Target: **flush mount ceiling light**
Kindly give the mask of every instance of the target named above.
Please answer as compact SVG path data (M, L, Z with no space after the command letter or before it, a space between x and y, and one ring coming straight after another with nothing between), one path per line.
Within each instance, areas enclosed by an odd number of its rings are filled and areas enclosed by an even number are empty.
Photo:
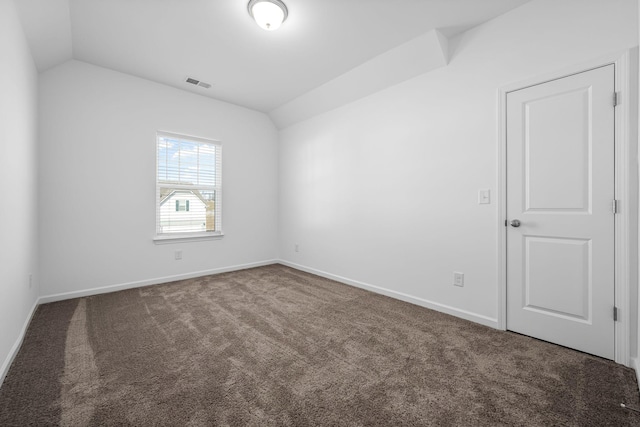
M286 6L281 0L250 0L247 7L249 13L260 27L268 31L273 31L279 28L281 24L285 21L288 15L288 11Z

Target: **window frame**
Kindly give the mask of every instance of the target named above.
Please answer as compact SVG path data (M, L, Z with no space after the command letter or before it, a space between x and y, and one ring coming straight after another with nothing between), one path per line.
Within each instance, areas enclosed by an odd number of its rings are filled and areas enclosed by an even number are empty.
M155 156L156 160L154 173L155 177L156 190L155 201L155 215L156 217L154 243L169 243L177 241L196 241L210 239L218 239L224 236L222 225L222 143L218 140L164 131L157 131L155 141ZM199 144L206 144L215 146L215 185L184 184L161 182L159 172L160 161L159 156L160 142L161 138L167 138ZM215 201L214 210L216 230L212 231L168 232L162 232L160 223L161 201L161 188L169 188L173 190L196 190L211 191L215 192Z

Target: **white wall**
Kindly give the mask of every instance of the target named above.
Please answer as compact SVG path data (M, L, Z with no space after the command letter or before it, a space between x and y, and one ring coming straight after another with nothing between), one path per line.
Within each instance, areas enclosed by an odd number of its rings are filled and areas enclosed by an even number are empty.
M634 314L637 327L635 331L636 332L635 341L635 352L632 356L632 365L636 370L636 376L640 385L640 361L638 356L640 355L640 291L638 283L636 283L636 296L635 300L637 305ZM640 0L638 0L638 21L640 26ZM640 269L636 269L636 281L640 276ZM638 152L638 163L640 166L640 149ZM640 95L638 100L639 100L638 112L640 113ZM640 45L640 31L637 38ZM638 229L640 232L640 219L639 217ZM639 60L638 68L640 71L640 55ZM640 88L640 74L639 77L638 87ZM639 202L638 210L640 213L640 204ZM640 240L640 233L637 238ZM640 262L639 262L637 267L640 267ZM639 188L640 186L640 178L639 180ZM639 124L640 122L640 115L639 117ZM640 253L638 255L640 258Z
M268 117L264 114L77 61L70 61L40 75L40 189L39 193L41 238L40 243L42 295L46 296L134 282L159 281L166 277L276 259L277 254L277 131ZM223 229L226 235L220 240L159 245L152 242L155 231L155 132L161 130L219 140L223 143ZM183 260L174 260L175 250L183 250Z
M443 309L489 324L497 319L497 238L498 206L477 204L477 191L488 187L495 197L497 177L497 90L501 86L637 45L637 0L535 0L450 41L451 60L448 65L348 105L284 129L280 134L280 202L279 217L281 258L289 262L386 289L440 305ZM465 273L465 287L452 287L452 271ZM297 242L300 252L293 251Z
M23 327L37 298L37 200L36 193L37 175L36 150L37 128L37 72L26 41L13 1L1 0L0 5L0 180L2 188L0 208L0 385L8 368L8 364L16 348ZM33 285L29 286L29 274L33 274Z

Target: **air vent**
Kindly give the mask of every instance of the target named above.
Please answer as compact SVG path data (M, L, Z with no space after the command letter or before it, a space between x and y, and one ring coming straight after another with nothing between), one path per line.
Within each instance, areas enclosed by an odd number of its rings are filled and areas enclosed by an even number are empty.
M185 82L191 84L208 89L209 88L211 87L211 84L203 82L193 78L189 77L188 76L185 80Z

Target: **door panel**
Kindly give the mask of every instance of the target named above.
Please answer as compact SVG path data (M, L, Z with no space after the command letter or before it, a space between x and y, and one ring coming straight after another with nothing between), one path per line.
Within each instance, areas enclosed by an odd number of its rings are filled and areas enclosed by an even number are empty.
M589 138L590 120L590 88L580 88L574 91L531 100L524 103L525 121L524 126L525 146L524 158L526 170L524 174L526 197L525 211L533 210L558 212L560 210L586 210L589 204L590 184L589 180L590 170L591 139ZM562 177L558 182L549 179L549 176Z
M614 355L614 220L612 208L614 193L614 66L610 65L509 93L507 97L507 219L521 221L520 227L507 227L507 329L611 359Z
M590 254L591 241L583 239L570 239L526 236L524 240L525 246L525 263L527 267L524 276L525 298L523 302L523 308L530 310L558 316L567 316L573 319L579 319L590 321L590 304L591 286L590 273L591 269Z

